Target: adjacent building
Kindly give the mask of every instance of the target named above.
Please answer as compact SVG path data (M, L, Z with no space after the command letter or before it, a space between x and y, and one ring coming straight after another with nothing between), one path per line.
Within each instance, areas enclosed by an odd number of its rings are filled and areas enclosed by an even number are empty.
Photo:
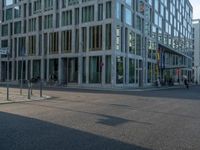
M192 7L189 0L3 0L1 5L2 9L1 38L1 48L8 48L10 51L9 69L11 82L17 81L21 79L41 78L48 84L60 83L64 85L102 87L142 87L154 84L157 79L165 81L173 79L176 82L181 81L181 76L186 75L191 79L192 69L192 59L190 55L192 47ZM1 56L0 61L0 78L2 82L6 80L7 59L6 56Z
M194 81L200 83L200 19L196 19L192 21L194 22L193 23L194 37L193 35L194 39L194 47L193 56L194 60L193 63L194 77Z

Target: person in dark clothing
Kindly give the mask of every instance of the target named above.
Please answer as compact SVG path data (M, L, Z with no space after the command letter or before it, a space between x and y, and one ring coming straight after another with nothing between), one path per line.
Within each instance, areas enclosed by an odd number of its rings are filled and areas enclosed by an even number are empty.
M189 89L189 84L187 79L184 79L184 83L187 89Z

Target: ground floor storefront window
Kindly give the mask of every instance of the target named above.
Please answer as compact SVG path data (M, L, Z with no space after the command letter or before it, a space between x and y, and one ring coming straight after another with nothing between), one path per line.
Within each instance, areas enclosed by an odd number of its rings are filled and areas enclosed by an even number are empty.
M52 59L50 60L49 61L49 80L51 81L54 80L52 81L57 81L58 79L58 59Z
M118 84L122 84L124 79L124 72L123 59L124 61L123 57L117 57L116 60L116 83Z
M148 62L148 66L147 64L148 68L147 66L148 71L146 72L148 72L147 75L147 82L150 83L154 83L156 80L156 64L151 62Z
M93 56L89 57L89 83L101 83L102 81L102 76L101 78L102 74L102 69L103 65L102 60L102 56Z

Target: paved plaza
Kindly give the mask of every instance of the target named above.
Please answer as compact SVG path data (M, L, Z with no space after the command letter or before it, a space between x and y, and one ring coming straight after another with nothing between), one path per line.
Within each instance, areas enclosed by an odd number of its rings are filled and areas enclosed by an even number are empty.
M16 103L20 102L35 101L40 100L44 100L50 98L50 96L44 95L41 97L40 98L40 94L38 90L34 91L33 89L32 92L33 90L31 97L30 95L30 100L28 97L28 91L27 89L23 89L22 92L22 96L20 93L20 89L13 88L9 88L9 99L7 99L7 90L4 86L4 88L0 88L0 104Z
M184 88L170 89L155 91L101 91L77 89L63 89L49 88L43 93L52 97L48 100L14 103L0 105L0 150L200 150L200 87L194 86L188 90Z

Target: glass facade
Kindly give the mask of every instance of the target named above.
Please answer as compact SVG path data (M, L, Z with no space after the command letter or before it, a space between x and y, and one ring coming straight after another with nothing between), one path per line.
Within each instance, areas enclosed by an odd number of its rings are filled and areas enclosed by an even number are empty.
M191 49L192 19L192 7L188 0L178 0L174 1L164 0L107 0L103 1L93 0L36 0L32 1L26 0L21 1L7 0L3 0L2 6L1 41L1 47L9 47L12 54L11 60L13 64L17 64L12 71L12 80L19 79L18 71L20 67L20 60L23 55L22 53L26 54L25 62L28 68L25 72L25 78L39 76L47 82L51 81L68 84L107 86L129 86L134 87L152 84L159 78L172 78L177 79L176 70L182 68L189 72L190 68L190 58L187 53ZM0 61L2 64L6 61L2 57ZM3 81L3 77L1 74L0 77Z

